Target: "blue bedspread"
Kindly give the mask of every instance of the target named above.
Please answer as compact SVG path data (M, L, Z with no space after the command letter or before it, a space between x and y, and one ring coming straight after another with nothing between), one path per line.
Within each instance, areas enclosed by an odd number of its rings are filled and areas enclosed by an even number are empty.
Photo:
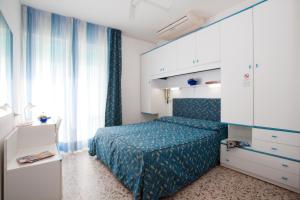
M106 128L102 128L98 130L89 147L89 152L92 156L96 155L128 189L132 191L136 200L141 199L151 199L153 200L173 194L181 188L194 181L200 176L219 163L219 149L220 141L227 137L227 127L218 122L184 118L180 117L165 117L153 121L144 123Z

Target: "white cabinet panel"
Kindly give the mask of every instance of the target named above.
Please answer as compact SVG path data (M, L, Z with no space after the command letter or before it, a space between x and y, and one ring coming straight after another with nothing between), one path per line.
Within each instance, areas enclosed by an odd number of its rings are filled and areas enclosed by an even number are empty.
M153 67L155 64L155 59L153 59L154 55L156 55L152 52L142 55L141 58L141 91L140 89L141 97L141 112L143 113L154 114L158 114L164 112L162 108L164 104L164 97L163 90L153 87L152 82L151 75L153 72Z
M177 70L187 69L193 67L207 64L220 61L220 36L219 23L214 25L210 26L197 31L177 40L178 58L178 64ZM198 72L202 70L197 68ZM205 66L204 67L206 70Z
M256 129L252 129L252 137L253 139L265 141L275 143L290 145L300 147L300 134L295 133L291 133L279 131L269 130L262 129L258 129L254 128Z
M247 159L246 152L247 151L239 149L236 151L244 151L245 156L243 158L237 157L233 154L227 152L225 146L221 144L221 164L224 164L245 171L263 178L268 180L269 179L276 182L271 182L277 184L279 183L292 187L293 187L294 190L299 190L300 186L300 178L298 175L271 167L255 162L255 160L251 160ZM247 153L253 154L258 154L254 152L249 152ZM256 157L256 155L252 156Z
M221 151L223 151L223 155L226 154L227 158L235 157L240 159L244 159L262 165L279 170L293 174L300 177L300 163L293 161L276 157L263 154L243 149L239 148L234 148L227 151L227 147L225 145L221 145Z
M153 60L153 53L152 55L151 52L141 56L141 98L141 112L150 113L151 113L151 82L150 78L151 70L152 65L151 64Z
M254 138L252 140L252 145L253 149L263 152L264 152L268 153L285 157L297 160L300 160L300 147L293 146L276 143L268 142Z
M258 126L269 127L300 131L300 77L300 13L300 0L272 0L259 5L254 8L254 44L255 48L254 53L255 63L258 67L255 67L254 102L254 124Z
M160 61L160 53L161 53L160 49L156 49L154 50L149 52L142 56L143 58L145 55L147 61L141 64L147 65L147 77L151 76L155 74L159 74L161 70L162 66L161 62Z
M161 74L166 74L164 73L175 71L177 68L177 42L172 42L168 44L167 44L148 53L146 54L152 54L152 64L151 68L152 68L151 72L151 76L153 76Z
M201 65L220 61L220 30L219 23L218 23L203 29L197 32L196 55L196 63L197 65Z
M222 122L247 125L253 125L253 49L253 37L252 14L252 9L249 10L227 19L221 22L221 80L222 84L221 95L222 102L221 111L221 118Z
M178 46L178 69L182 69L192 67L196 65L196 44L197 32L190 34L177 40Z

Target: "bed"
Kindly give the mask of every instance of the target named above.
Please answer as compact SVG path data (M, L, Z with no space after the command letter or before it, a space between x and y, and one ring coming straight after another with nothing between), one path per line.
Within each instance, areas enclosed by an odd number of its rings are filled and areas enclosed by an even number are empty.
M143 199L141 200L149 199L154 200L174 194L181 188L191 183L196 180L201 176L219 163L219 151L220 141L227 137L227 126L220 122L220 99L173 99L173 117L163 117L153 121L136 124L104 128L99 129L89 145L89 154L96 157L104 163L119 180L132 192L135 200Z

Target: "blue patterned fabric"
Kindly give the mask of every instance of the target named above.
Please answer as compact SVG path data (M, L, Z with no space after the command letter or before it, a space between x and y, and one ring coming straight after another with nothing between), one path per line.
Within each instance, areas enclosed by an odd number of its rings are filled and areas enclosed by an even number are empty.
M221 103L220 99L204 98L185 98L183 99L173 99L173 116L174 116L199 119L205 120L216 121L220 121L220 115L221 115L220 111Z
M148 199L155 200L161 197L169 196L173 194L183 187L194 181L200 176L219 163L219 145L221 140L227 137L227 127L217 122L199 121L182 118L170 118L163 118L149 122L123 126L118 126L99 129L90 144L89 148L89 152L92 156L96 155L98 159L102 161L125 186L133 192L135 200L141 199L145 200Z
M162 121L172 123L179 124L196 128L204 129L209 130L217 131L223 128L227 128L227 125L222 123L214 122L216 121L203 120L195 119L180 117L163 117L159 120Z
M122 61L121 38L121 31L109 28L108 31L108 54L109 72L108 83L107 98L105 114L105 127L113 126L122 125L122 117L121 94L121 81L122 65Z

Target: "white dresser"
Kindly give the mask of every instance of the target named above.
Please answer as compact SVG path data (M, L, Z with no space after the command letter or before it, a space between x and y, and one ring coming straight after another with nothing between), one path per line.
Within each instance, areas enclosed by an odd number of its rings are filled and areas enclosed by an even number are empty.
M253 128L252 131L252 143L250 147L236 148L227 150L226 144L226 140L222 141L221 146L221 165L247 174L282 187L300 193L300 133L285 132Z

